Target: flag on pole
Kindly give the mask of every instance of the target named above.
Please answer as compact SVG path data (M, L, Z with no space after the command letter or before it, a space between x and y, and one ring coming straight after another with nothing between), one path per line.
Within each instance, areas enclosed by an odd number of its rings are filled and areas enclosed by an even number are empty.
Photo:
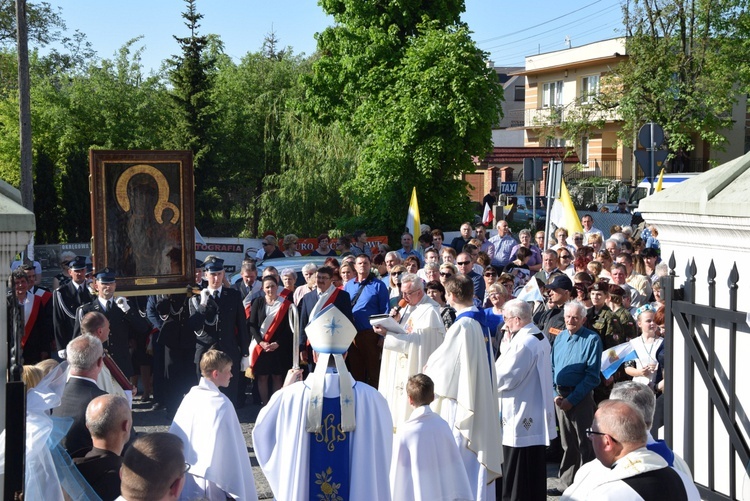
M563 179L561 182L560 198L555 200L550 211L550 220L555 226L567 229L570 236L576 232L583 232L583 228L565 183Z
M494 216L493 212L489 204L485 202L484 213L483 211L482 221L483 225L487 227L491 227Z
M624 362L637 359L637 354L630 342L626 342L606 350L602 353L601 364L601 372L605 379L610 378L619 368Z
M663 188L663 182L665 170L666 169L662 168L659 175L657 183L655 187L654 192L658 192L662 190Z
M406 222L406 230L412 235L415 240L421 235L420 224L420 218L417 197L416 187L413 187L413 191L411 197Z

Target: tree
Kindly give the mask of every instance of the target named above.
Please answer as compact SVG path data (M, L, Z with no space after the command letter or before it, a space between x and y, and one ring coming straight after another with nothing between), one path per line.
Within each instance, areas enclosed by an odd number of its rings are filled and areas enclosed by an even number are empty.
M347 194L358 207L359 216L349 220L348 226L361 226L375 231L400 234L412 186L417 185L422 218L436 225L457 225L470 214L466 184L460 180L460 175L475 170L470 157L484 155L491 147L491 128L501 114L502 89L493 71L485 65L484 56L470 39L468 29L458 18L464 7L463 1L422 2L330 0L320 2L337 23L318 36L319 59L314 63L312 75L306 79L309 110L324 124L339 122L361 143L363 148L355 178L345 185Z
M172 95L178 118L173 129L174 135L173 144L175 148L192 150L193 156L195 187L195 209L196 225L204 231L211 231L214 220L212 210L221 206L222 195L216 184L218 172L212 154L212 147L214 140L214 115L211 99L216 53L209 50L211 38L198 35L199 22L204 16L196 11L195 0L186 0L187 10L182 15L190 32L188 37L174 37L182 50L182 55L173 57L169 62L170 66L169 77L173 87Z
M747 92L750 76L747 58L749 20L746 0L731 0L719 2L708 0L627 0L623 7L627 38L626 47L629 58L614 71L619 83L613 86L613 91L619 89L622 93L617 102L619 112L625 122L623 142L631 144L634 132L645 122L654 121L662 125L666 133L670 150L692 150L696 139L704 140L714 147L720 147L726 141L721 131L732 126L732 108L738 94Z
M30 44L37 45L45 45L61 39L65 26L60 7L54 8L47 2L27 3L27 10L28 36ZM14 0L0 0L0 45L13 46L16 41L16 13Z

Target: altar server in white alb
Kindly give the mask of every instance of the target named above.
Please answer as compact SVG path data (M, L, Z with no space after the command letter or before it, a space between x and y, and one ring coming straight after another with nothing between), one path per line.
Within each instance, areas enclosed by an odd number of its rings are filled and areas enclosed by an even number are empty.
M406 384L409 377L420 372L430 356L442 344L445 333L445 328L440 316L437 304L425 294L423 280L414 274L408 274L401 277L401 292L403 299L408 304L400 311L393 309L391 315L403 329L403 333L389 331L380 326L373 326L375 332L384 337L383 349L378 389L388 402L394 425L394 432L413 413L406 392Z
M347 370L343 357L356 334L355 326L333 305L329 305L305 328L316 363L316 369L305 380L293 384L275 393L259 414L252 434L255 454L277 501L307 501L311 499L387 501L391 499L388 481L393 439L391 416L385 399L374 388L353 379Z
M546 501L546 470L545 451L551 440L557 436L555 424L550 343L532 321L532 309L529 303L519 300L512 300L505 303L503 310L505 325L511 337L509 342L496 362L496 366L503 444L503 458L502 501Z
M198 385L193 387L183 400L177 411L169 431L181 438L184 444L185 459L190 469L181 498L185 500L200 499L223 501L229 499L244 500L258 500L252 470L246 445L235 409L229 398L219 391L219 387L227 387L232 376L232 359L222 351L210 349L201 356L200 367L202 377Z
M394 500L437 501L474 500L471 487L465 469L455 466L461 463L461 458L450 427L442 418L432 411L429 405L434 399L434 385L431 379L423 374L416 374L408 378L406 390L413 411L409 419L401 425L395 437L390 476L392 496Z
M473 492L473 499L480 501L495 499L495 480L501 476L502 458L502 447L494 359L489 330L484 323L484 313L473 306L474 287L472 280L465 276L458 276L446 282L446 296L449 303L457 309L456 320L446 334L444 342L429 358L424 371L434 382L436 399L431 406L451 427L463 461Z

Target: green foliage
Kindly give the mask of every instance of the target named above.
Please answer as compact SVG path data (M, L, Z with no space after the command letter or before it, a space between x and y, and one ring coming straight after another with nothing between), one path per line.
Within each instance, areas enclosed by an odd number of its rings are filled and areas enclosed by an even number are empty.
M566 184L573 202L576 207L586 207L595 197L591 194L599 195L596 198L598 200L601 193L605 194L604 198L607 203L616 203L620 195L621 187L623 186L622 182L616 179L603 178L599 177L589 177L587 178L566 180Z
M28 39L30 45L46 45L62 38L62 32L65 28L65 24L62 18L60 7L54 8L48 2L26 3ZM0 45L15 46L17 34L15 0L0 0Z
M629 0L624 4L625 20L628 38L626 47L629 58L617 68L616 75L621 81L623 95L619 101L619 111L626 123L621 140L626 144L631 145L634 131L647 121L654 121L664 127L671 150L692 150L697 139L707 141L714 149L726 142L721 130L733 126L731 112L738 92L747 92L749 79L747 53L748 14L746 1L680 0Z
M354 0L322 1L323 8L338 22L318 36L319 59L313 64L313 73L307 79L307 107L322 124L339 122L362 143L362 150L355 178L345 185L345 191L360 210L348 223L378 232L396 234L402 231L412 187L417 187L422 219L435 226L456 226L470 215L466 184L460 180L460 174L473 171L472 155L484 155L491 147L491 127L501 112L502 91L492 70L487 68L480 52L470 38L468 30L458 19L465 5L458 1L429 2L411 1L359 2Z
M49 72L56 65L34 53L31 58L32 87L31 92L35 180L34 187L36 212L45 216L38 219L37 243L65 241L73 242L86 241L91 237L90 204L88 185L89 168L88 153L89 148L124 149L163 149L165 142L164 123L170 123L167 91L157 76L144 77L140 61L141 49L132 50L138 40L132 40L121 48L115 60L87 61L82 68L77 62L62 72ZM19 180L18 107L16 93L10 92L0 102L0 177L16 186ZM15 55L10 51L0 52L0 61L9 60Z
M169 76L172 87L172 97L177 119L173 128L173 148L192 150L195 184L196 225L206 231L212 229L214 221L210 208L219 206L222 199L215 173L218 170L212 149L215 131L213 129L215 116L211 100L216 51L208 50L210 46L210 37L198 35L199 21L204 16L196 11L195 0L186 0L187 11L182 14L191 35L187 37L174 37L182 51L181 55L173 57L169 62L170 67Z

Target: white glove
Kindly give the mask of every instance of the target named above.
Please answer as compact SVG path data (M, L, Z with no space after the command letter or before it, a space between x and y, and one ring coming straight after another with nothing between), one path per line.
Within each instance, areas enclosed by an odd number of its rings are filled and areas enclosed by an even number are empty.
M243 356L241 359L241 363L240 368L241 366L241 372L243 372L247 370L250 366L250 357L248 356Z
M59 350L58 353L59 358L63 359L64 361L66 358L66 351L64 348L63 350Z
M126 313L129 311L130 307L126 298L121 296L115 300L115 302L119 308L124 312L122 313Z
M206 306L206 305L210 296L210 291L206 288L201 290L200 295L200 303L202 306Z

